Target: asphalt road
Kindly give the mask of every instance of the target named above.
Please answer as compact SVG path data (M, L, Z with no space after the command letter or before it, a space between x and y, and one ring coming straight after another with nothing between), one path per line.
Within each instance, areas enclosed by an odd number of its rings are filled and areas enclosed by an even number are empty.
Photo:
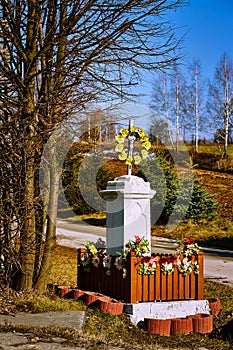
M60 245L69 247L78 248L83 246L83 242L86 240L96 243L100 246L104 246L106 239L106 230L105 228L93 226L82 222L74 224L63 221L57 221L57 241ZM204 253L204 277L215 281L233 286L233 251L211 247L200 246ZM163 253L174 253L176 248L176 241L158 237L152 237L152 252Z

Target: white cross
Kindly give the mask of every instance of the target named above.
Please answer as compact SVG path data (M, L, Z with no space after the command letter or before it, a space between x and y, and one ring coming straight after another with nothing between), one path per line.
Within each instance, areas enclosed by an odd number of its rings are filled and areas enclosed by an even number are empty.
M133 145L136 138L133 134L131 136L129 133L128 140L128 156L131 157L133 156ZM129 164L127 167L127 174L130 175L132 174L132 164ZM129 123L129 131L130 133L130 129L133 124L133 123L130 118Z

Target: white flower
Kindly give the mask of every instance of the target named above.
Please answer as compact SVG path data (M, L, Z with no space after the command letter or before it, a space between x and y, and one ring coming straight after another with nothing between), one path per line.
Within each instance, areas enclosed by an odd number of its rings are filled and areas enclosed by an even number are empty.
M123 260L121 256L120 257L116 257L115 260L114 264L116 267L116 268L120 270L124 268L123 267L122 264Z
M166 262L161 264L161 269L164 273L168 273L169 274L173 272L174 271L174 267L173 263L170 263Z
M88 254L89 253L86 253L82 255L80 261L81 259L81 264L84 266L88 265L90 262L90 258Z
M96 255L92 258L92 262L93 266L98 267L100 263L100 258Z
M112 257L109 255L105 255L103 258L103 266L106 268L110 268L111 267L111 263Z

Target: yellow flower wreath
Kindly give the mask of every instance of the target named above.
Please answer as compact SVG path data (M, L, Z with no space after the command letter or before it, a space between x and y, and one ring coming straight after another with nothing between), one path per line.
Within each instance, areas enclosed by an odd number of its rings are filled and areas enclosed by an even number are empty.
M116 152L120 153L118 157L121 160L125 161L126 164L129 165L133 162L136 166L137 165L143 160L141 159L146 159L148 156L148 151L151 147L151 143L150 143L148 134L145 133L143 128L139 129L135 126L131 126L129 130L124 128L121 129L118 135L114 136L118 144L117 145L115 149ZM133 156L129 156L125 150L124 149L124 144L125 140L132 132L140 142L142 147L141 151L141 155L137 154Z

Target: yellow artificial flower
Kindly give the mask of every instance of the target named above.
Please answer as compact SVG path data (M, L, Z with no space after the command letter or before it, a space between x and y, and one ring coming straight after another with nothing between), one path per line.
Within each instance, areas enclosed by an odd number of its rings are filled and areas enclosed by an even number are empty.
M119 160L126 160L127 156L127 153L124 151L118 156Z
M134 164L137 165L141 162L142 159L141 158L139 155L135 155L134 158Z
M130 128L130 132L138 132L138 128L135 126L131 126Z
M121 143L117 144L117 146L115 147L115 151L118 152L122 152L124 148L124 145Z
M117 145L115 149L116 152L120 153L118 157L119 160L125 161L126 165L130 165L133 161L135 165L137 165L143 160L141 159L145 159L149 156L147 151L151 148L151 143L149 142L149 138L148 134L145 134L144 129L144 128L139 129L135 126L133 125L129 128L131 129L121 128L119 133L115 138L118 144ZM129 156L127 152L124 151L124 144L125 140L130 134L131 133L137 133L139 137L139 140L141 144L141 153L139 156L138 154L134 156Z
M143 143L143 147L147 149L145 150L149 150L151 147L151 143L148 141L147 141Z
M142 128L143 129L139 129L138 132L140 138L142 138L145 134L144 133L144 129Z
M89 248L91 253L94 255L98 253L98 252L97 248L93 245L92 244Z
M147 134L143 134L145 135L142 135L140 141L143 142L147 142L149 140L149 136Z
M121 135L116 135L118 136L115 136L116 141L119 143L124 143L125 138Z
M125 163L127 164L125 165L130 165L132 163L133 159L131 156L128 156Z
M142 149L141 152L142 158L145 159L148 157L148 151L146 149Z
M125 138L128 136L129 132L127 129L123 128L120 130L120 134Z

